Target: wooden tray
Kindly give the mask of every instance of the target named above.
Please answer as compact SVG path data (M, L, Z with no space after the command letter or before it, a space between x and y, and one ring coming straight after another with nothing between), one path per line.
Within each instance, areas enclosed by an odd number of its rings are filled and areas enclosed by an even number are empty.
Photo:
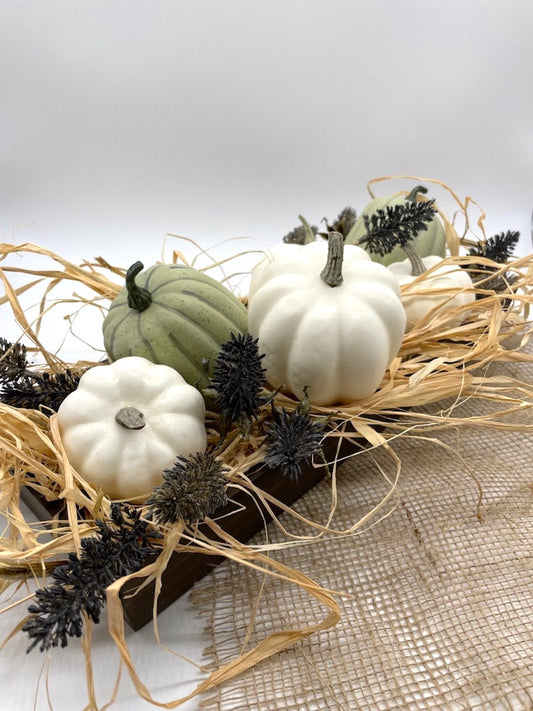
M158 600L158 612L160 612L191 588L193 584L211 571L224 557L198 553L179 552L173 554L162 577L163 584ZM220 522L223 529L243 544L264 528L264 521L270 521L271 517L261 504L250 501L250 497L243 491L237 490L232 493L232 502L214 514L216 518L226 515ZM315 467L310 465L303 468L302 475L295 481L278 471L260 467L256 471L252 470L249 475L255 485L284 504L290 505L325 477L327 472L325 466ZM140 579L124 585L122 596L125 620L134 631L140 629L152 619L155 582L133 595L144 579ZM61 511L58 507L65 502L48 502L34 494L31 489L24 487L21 492L22 499L39 520L44 520ZM324 452L326 459L330 459L337 454L338 438L330 438L325 441ZM343 440L340 455L355 451L356 446ZM278 507L271 507L276 515L281 511ZM205 532L212 537L212 533L205 528Z

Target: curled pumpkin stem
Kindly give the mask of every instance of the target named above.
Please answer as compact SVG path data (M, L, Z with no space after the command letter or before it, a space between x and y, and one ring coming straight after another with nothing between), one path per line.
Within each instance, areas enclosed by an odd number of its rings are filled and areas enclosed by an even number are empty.
M418 193L427 194L428 191L426 187L422 185L416 185L406 197L405 200L411 202L416 202L417 200Z
M141 312L148 308L152 302L152 298L150 293L148 290L138 286L135 281L136 276L141 272L144 267L143 263L137 260L128 270L126 276L126 286L128 293L128 304L129 308Z

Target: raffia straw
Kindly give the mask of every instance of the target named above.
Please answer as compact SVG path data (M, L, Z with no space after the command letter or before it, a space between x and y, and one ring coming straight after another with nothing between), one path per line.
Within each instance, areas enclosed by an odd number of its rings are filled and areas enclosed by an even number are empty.
M4 285L6 295L0 299L0 306L9 303L11 307L15 318L23 330L24 334L33 342L51 370L57 370L62 361L49 352L40 342L38 335L45 309L46 297L55 286L62 282L68 281L86 286L105 300L114 299L121 287L96 270L96 266L115 274L121 272L116 268L110 267L105 260L97 260L93 263L87 262L80 266L75 265L52 251L40 246L29 243L14 245L7 243L0 243L0 264L13 254L29 254L46 257L61 265L64 270L48 270L28 269L6 265L0 267L0 277ZM31 283L32 288L48 280L49 283L41 300L39 315L36 321L35 329L27 320L24 311L19 302L18 296L27 291L29 287L16 289L12 287L7 277L9 273L35 275L41 277ZM81 296L80 302L85 301Z
M429 183L437 185L444 189L453 199L457 206L457 209L450 222L447 216L442 210L438 208L439 215L443 219L447 241L447 245L451 255L456 257L459 253L459 248L462 243L472 244L466 237L471 229L471 223L469 215L470 206L472 205L479 209L479 213L476 223L483 237L486 237L484 222L486 215L480 206L474 199L468 196L462 200L451 187L439 179L407 175L392 175L390 176L384 176L372 179L367 184L367 188L372 198L376 197L371 187L376 184L389 181L404 180L411 180L420 183ZM465 220L464 230L461 238L454 227L455 219L460 214ZM408 194L410 191L402 191L398 194ZM424 196L417 196L417 199L424 200Z
M351 442L355 448L380 448L388 452L391 472L376 469L386 488L381 503L342 531L333 526L340 451L331 462L331 506L326 522L313 521L257 488L249 472L263 463L265 436L261 426L271 413L265 406L245 443L238 430L231 432L221 458L228 469L228 492L238 489L248 492L251 505L259 505L273 514L273 524L281 528L284 541L245 547L223 531L222 521L207 521L209 527L219 538L215 541L197 529L181 526L163 530L160 557L140 571L117 581L108 590L109 629L139 695L161 708L173 708L227 680L307 636L335 625L339 618L337 591L327 590L298 571L282 565L270 555L287 546L312 545L317 539L359 535L394 510L396 488L401 475L401 462L393 448L398 437L425 438L434 442L433 434L441 429L471 425L486 428L533 433L533 391L518 379L490 374L490 365L501 362L528 363L533 357L523 352L533 333L533 326L528 321L533 295L533 254L501 267L485 260L459 256L461 245L472 244L467 235L473 222L468 213L472 207L479 212L475 223L484 237L484 213L472 198L461 198L441 181L410 176L392 176L369 181L369 192L374 184L401 178L436 184L451 195L458 209L451 221L442 213L451 255L447 261L458 266L480 262L498 269L498 273L516 275L516 282L508 293L495 294L480 282L475 291L484 297L461 309L436 308L406 336L378 391L363 400L334 409L313 407L312 416L330 415L332 428L327 437ZM155 580L154 612L164 570L173 551L184 551L223 556L255 570L301 586L328 611L321 622L304 628L277 631L212 674L188 696L163 703L154 700L138 675L126 644L120 591L129 580L140 580L142 587ZM9 523L9 534L0 539L0 574L9 584L26 575L43 576L60 559L79 549L83 537L93 533L95 516L109 514L110 500L88 484L69 464L55 419L34 411L19 410L0 403L0 503ZM122 287L125 268L111 266L103 257L76 265L49 250L32 244L0 244L0 276L5 290L0 305L8 306L50 372L67 366L59 355L47 352L44 328L47 316L55 306L104 308ZM66 500L67 519L54 521L51 538L41 543L42 529L25 520L18 502L22 487L28 487L49 500ZM467 398L492 399L495 410L489 415L466 418L456 415L456 406ZM9 264L10 258L26 254L53 262L52 268L26 268ZM38 316L30 321L21 306L20 297L37 293ZM231 259L218 262L197 244L197 251L210 261L207 269L231 267ZM58 285L72 283L73 297L50 300ZM292 411L298 404L292 397L279 393L276 397L277 405ZM291 516L309 527L306 535L294 535L290 529ZM96 703L89 655L87 665L90 704ZM210 442L218 441L216 419L207 420ZM459 214L465 220L465 233L460 238L453 223ZM14 288L9 276L27 276L28 282ZM173 250L172 261L187 261L180 250ZM417 406L435 405L432 413L416 411ZM90 632L84 650L90 655ZM438 409L438 402L448 400L446 408ZM284 513L283 519L273 513L276 507ZM451 290L441 295L450 299L455 295ZM402 287L406 295L416 285ZM196 245L192 240L183 239L187 246ZM160 645L157 622L153 626ZM505 298L512 304L503 309ZM386 418L387 431L381 431ZM455 317L464 319L457 326Z
M315 633L332 628L340 619L340 609L333 596L307 576L255 551L246 556L246 547L242 547L243 551L240 555L235 551L227 551L226 556L244 565L257 568L263 566L264 570L272 569L279 576L300 586L329 610L329 614L320 622L306 627L272 633L247 652L210 674L208 678L199 684L193 692L181 698L168 702L160 702L153 698L148 689L141 680L135 668L125 639L123 610L120 598L120 590L127 581L140 577L143 571L132 574L113 583L107 590L107 603L110 635L113 637L139 696L157 707L168 709L177 708L195 696L205 692L233 678L244 671ZM146 569L151 574L156 572L157 565L153 564Z
M92 640L93 622L85 613L83 616L84 623L84 627L81 640L81 644L85 659L86 677L87 690L89 702L87 706L85 707L86 711L98 711L98 707L94 682L93 666L92 659Z
M331 521L335 510L336 488L335 476L331 479L332 497L332 506L327 524L321 524L304 516L290 506L280 501L273 496L263 491L253 483L253 480L241 474L240 477L246 490L254 495L254 497L268 513L271 518L289 540L284 544L268 544L255 547L260 551L275 550L290 544L291 541L307 542L316 541L325 535L342 536L348 536L361 529L365 530L369 523L389 502L393 496L400 477L401 467L401 461L388 445L387 438L370 425L363 422L356 422L355 426L359 435L365 438L371 447L382 447L390 455L395 467L395 473L393 479L386 477L389 485L389 490L383 497L380 502L352 525L345 529L337 529L331 526ZM280 509L281 513L286 513L316 532L312 534L294 536L275 512L274 508ZM331 464L334 472L338 462L334 461ZM350 455L350 458L357 457L358 453ZM347 439L352 436L346 434L344 438Z

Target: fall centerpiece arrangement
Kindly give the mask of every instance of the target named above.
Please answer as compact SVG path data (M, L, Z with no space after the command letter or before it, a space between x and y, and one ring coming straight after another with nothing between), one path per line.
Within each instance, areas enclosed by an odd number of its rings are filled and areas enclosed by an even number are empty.
M290 504L321 478L330 477L333 511L341 461L368 447L380 447L390 455L395 472L383 502L345 530L307 519L306 545L327 536L350 536L369 523L393 497L402 470L392 442L415 428L419 434L457 425L453 406L438 407L445 399L490 399L497 404L492 415L474 422L477 426L531 431L532 390L520 380L491 375L491 363L531 360L525 349L531 335L529 316L533 285L533 256L515 257L517 231L485 235L482 213L473 227L469 212L479 207L469 198L462 200L440 181L416 179L416 188L373 200L359 213L350 207L316 227L305 219L259 259L250 276L249 290L239 297L226 283L174 253L171 262L115 268L102 258L77 266L40 246L0 244L0 273L5 293L0 303L10 308L24 335L16 343L0 336L0 503L8 525L1 540L0 571L3 589L32 577L40 581L32 602L23 609L17 634L26 634L32 654L64 646L85 635L107 605L109 631L141 697L153 701L133 663L124 635L124 618L137 629L207 572L214 562L228 558L300 585L329 611L322 622L285 634L281 629L206 679L194 693L205 691L310 634L334 625L341 613L336 595L298 570L282 565L270 548L245 543L270 520L277 526L296 513ZM46 348L45 325L54 287L72 283L71 303L98 309L102 330L87 339L103 346L101 357L69 364ZM458 207L450 220L429 195L428 188L446 190ZM37 317L30 321L19 300L28 292L44 288ZM54 263L52 268L27 269L11 258L35 254ZM20 499L47 519L46 527L26 519ZM288 536L287 545L303 543Z

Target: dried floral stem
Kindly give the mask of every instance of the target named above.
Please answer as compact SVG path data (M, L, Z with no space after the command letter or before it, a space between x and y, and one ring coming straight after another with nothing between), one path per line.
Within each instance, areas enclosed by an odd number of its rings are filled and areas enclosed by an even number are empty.
M418 254L411 244L407 243L401 247L407 256L411 264L411 276L417 276L423 274L426 269L421 257Z

